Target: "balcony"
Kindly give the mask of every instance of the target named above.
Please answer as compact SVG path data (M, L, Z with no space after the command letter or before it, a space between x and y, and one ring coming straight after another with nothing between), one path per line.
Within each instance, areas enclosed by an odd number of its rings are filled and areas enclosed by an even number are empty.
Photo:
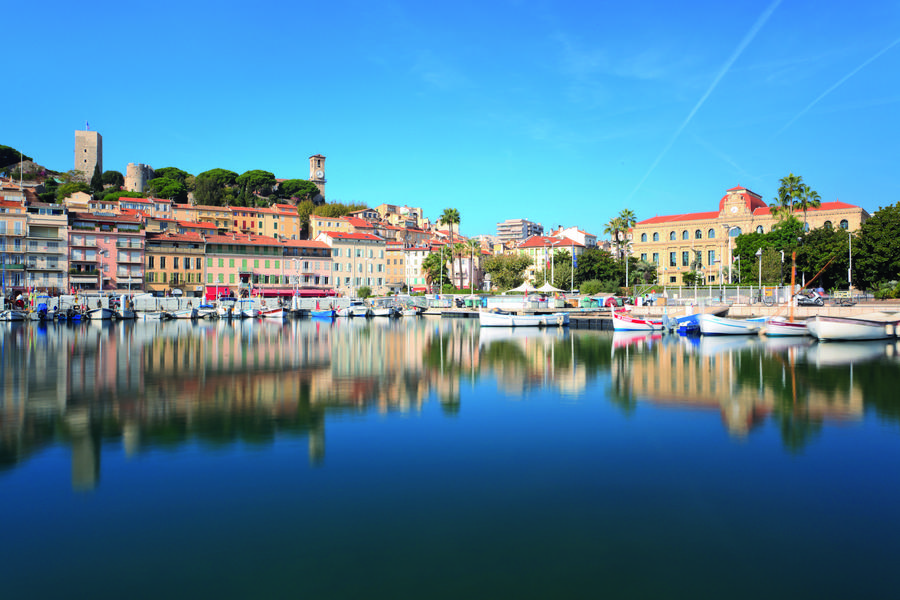
M124 240L120 239L115 242L115 248L136 249L142 249L143 245L140 240Z
M143 259L140 257L124 257L118 256L116 259L117 264L143 264Z
M68 244L70 248L78 248L83 247L92 248L96 248L97 244L96 240L91 241L81 240L77 240L74 238L70 238L69 244Z
M144 271L133 271L133 272L117 270L116 275L116 279L120 281L126 280L130 278L134 280L143 280L144 275Z
M26 262L28 270L51 271L62 271L66 269L66 264L58 261L35 260Z

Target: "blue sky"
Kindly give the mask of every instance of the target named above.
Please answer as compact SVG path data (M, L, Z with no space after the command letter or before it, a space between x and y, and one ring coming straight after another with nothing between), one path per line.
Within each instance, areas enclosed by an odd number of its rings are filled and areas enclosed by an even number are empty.
M21 2L6 7L4 122L0 143L18 148L52 169L72 169L74 132L87 122L104 136L104 168L123 171L129 162L179 167L195 174L213 168L270 170L279 178L307 178L309 155L326 155L327 199L375 206L383 202L420 206L434 219L448 206L460 210L462 234L495 233L498 220L524 217L550 226L577 225L599 235L607 221L625 207L642 219L657 215L714 210L726 189L742 184L771 201L781 176L798 173L827 201L839 199L873 211L900 200L900 3L891 0L850 3L801 1L725 2L328 2L157 2L147 3L96 2L88 11L73 2L43 2L39 14Z

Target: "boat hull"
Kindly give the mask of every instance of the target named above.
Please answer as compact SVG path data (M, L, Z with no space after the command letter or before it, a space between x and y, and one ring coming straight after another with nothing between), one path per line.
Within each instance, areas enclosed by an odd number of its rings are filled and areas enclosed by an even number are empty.
M700 330L703 335L757 335L763 322L757 321L723 318L708 314L703 314L698 316L698 321L700 326Z
M807 327L811 335L821 341L850 341L887 339L895 336L897 321L888 322L842 317L830 317L818 315L807 321Z
M770 319L762 329L762 333L769 337L792 336L806 336L810 335L806 321L801 321L793 322L782 319Z
M654 321L647 319L642 319L636 318L624 313L613 312L613 327L615 331L658 331L663 329L664 325L662 321Z
M537 315L520 315L508 313L479 312L479 322L482 327L534 327L567 326L569 323L569 317L568 313L556 313Z

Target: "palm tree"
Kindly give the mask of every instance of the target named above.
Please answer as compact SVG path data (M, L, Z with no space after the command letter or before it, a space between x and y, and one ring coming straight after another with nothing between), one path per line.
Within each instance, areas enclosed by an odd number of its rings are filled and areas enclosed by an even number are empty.
M608 234L615 245L616 249L616 257L620 259L620 235L624 228L622 218L620 217L615 217L609 221L604 230L604 234Z
M470 291L472 291L474 287L474 281L475 277L474 268L474 256L477 254L480 258L481 252L481 245L479 241L475 239L470 239L468 242L468 252L470 259L469 271L470 287Z
M455 258L459 257L459 263L452 259L453 268L458 274L459 284L456 289L462 289L462 273L461 264L462 258L466 255L468 247L464 242L458 242L452 245L451 250L451 256Z
M459 225L460 221L460 215L458 210L454 208L445 208L439 220L442 223L449 226L450 236L449 244L453 245L453 225Z
M770 204L770 209L773 214L783 219L782 215L793 216L794 205L804 194L805 185L802 180L802 176L796 176L789 172L789 175L781 178L779 187L774 203Z
M803 184L803 193L798 200L797 205L803 210L804 216L804 231L806 231L807 225L807 210L811 208L819 208L821 205L821 198L819 194L808 186L808 185Z

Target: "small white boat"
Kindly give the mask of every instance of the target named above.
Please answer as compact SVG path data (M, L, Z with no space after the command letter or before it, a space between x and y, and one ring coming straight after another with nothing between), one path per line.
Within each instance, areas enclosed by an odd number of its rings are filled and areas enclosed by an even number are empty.
M114 310L107 308L97 308L88 311L88 315L91 320L108 320L113 318L117 316Z
M217 312L215 306L211 304L201 304L198 308L198 318L203 319L213 319L217 317Z
M734 319L722 317L718 317L710 314L702 314L697 316L702 335L757 335L764 321L760 320L742 319Z
M807 320L807 327L811 335L821 341L831 341L872 340L887 339L895 336L900 318L896 315L887 315L883 313L871 313L854 317L835 317L818 315Z
M118 318L121 320L132 320L136 318L136 312L130 309L120 309L117 313Z
M634 317L623 311L613 311L612 315L613 319L613 327L615 331L658 331L664 329L664 324L662 320L653 320Z
M198 309L193 307L189 307L189 308L177 310L173 312L174 318L179 319L189 319L193 320L198 318Z
M0 321L11 322L25 321L28 318L25 312L17 310L5 310L0 313Z
M781 336L806 336L810 335L809 331L807 327L806 320L800 321L790 321L782 317L772 317L766 321L765 325L762 328L760 332L770 337Z
M485 311L479 313L479 322L482 327L532 327L565 326L569 325L569 317L568 313L535 314L521 315L496 311L492 312Z
M286 320L288 313L284 308L280 307L262 311L260 314L263 318L275 320L278 319L282 320Z
M409 317L415 317L420 315L423 310L419 307L415 306L405 306L399 310L400 316Z
M335 316L341 318L351 318L355 316L350 307L345 307L343 308L335 309Z
M395 316L396 310L394 307L376 307L370 310L373 317L391 317Z
M170 313L163 311L154 311L150 312L144 312L136 314L136 319L144 321L161 321L170 319L173 317Z
M241 310L241 318L251 318L249 319L257 318L261 315L259 309L254 308L250 308L246 308Z
M371 309L361 301L353 301L349 307L351 314L355 317L367 317L371 315Z

